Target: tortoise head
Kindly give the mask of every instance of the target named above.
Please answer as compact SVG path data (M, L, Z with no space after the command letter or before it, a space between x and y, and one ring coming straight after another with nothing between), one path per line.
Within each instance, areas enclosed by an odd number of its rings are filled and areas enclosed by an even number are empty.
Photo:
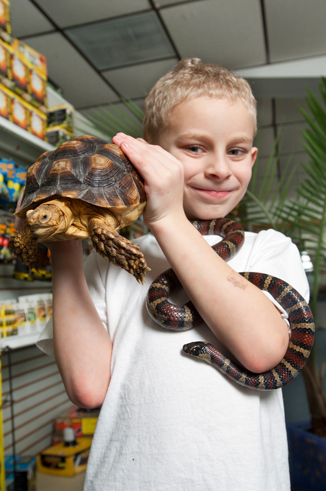
M61 207L56 204L50 203L43 203L34 210L30 210L26 212L26 218L32 232L37 238L44 239L50 238L50 237L59 232L64 232L67 226L66 221L67 216L61 208Z

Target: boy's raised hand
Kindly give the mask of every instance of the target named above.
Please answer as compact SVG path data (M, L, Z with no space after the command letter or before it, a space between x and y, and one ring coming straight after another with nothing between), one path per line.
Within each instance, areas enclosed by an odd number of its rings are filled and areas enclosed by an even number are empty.
M140 138L136 139L122 133L118 133L113 139L113 143L118 144L143 177L145 184L145 190L147 197L147 204L143 215L146 225L150 228L165 219L172 219L177 220L180 218L184 219L185 215L183 207L184 177L184 173L183 164L172 155L161 147L157 145L152 145Z

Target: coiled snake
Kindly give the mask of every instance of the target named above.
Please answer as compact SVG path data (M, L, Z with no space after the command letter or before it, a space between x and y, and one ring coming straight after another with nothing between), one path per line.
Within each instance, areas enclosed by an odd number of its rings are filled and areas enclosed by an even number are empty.
M245 272L240 274L249 281L262 290L269 292L288 314L291 331L290 341L286 354L279 364L273 369L260 374L250 372L226 356L219 350L209 343L201 342L192 342L183 346L183 352L206 361L236 382L243 386L261 390L269 390L282 387L296 377L305 364L309 356L313 345L315 328L312 313L309 306L302 296L292 287L281 279L263 273ZM147 298L147 309L151 318L162 327L176 331L182 331L190 329L199 324L202 319L191 302L181 306L174 305L168 301L168 297L176 287L180 284L173 270L169 269L157 277L150 286ZM220 257L226 261L232 258L240 249L244 242L244 232L240 224L225 218L215 220L191 222L202 235L220 235L224 239L212 247Z

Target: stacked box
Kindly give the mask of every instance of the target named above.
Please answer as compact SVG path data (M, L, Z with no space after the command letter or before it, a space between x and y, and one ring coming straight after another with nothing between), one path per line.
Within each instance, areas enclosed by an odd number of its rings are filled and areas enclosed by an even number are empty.
M10 43L12 42L12 32L10 16L10 4L9 0L0 0L0 36L5 42Z
M15 76L19 81L19 74L26 66L27 76L27 92L28 96L26 100L44 113L47 111L47 92L46 88L47 82L47 71L46 58L41 54L18 39L13 39L12 48L16 60L18 60L21 64L20 72L17 73L13 66L12 71L13 80L15 81Z
M43 140L46 140L47 116L43 113L15 94L12 100L12 122Z
M47 79L46 62L44 57L17 39L14 39L13 43L9 45L0 39L0 83L45 114L47 110L47 93L46 89Z
M10 456L5 459L6 485L6 490L19 491L36 491L36 457L26 456L21 456L17 455L15 460L13 456Z
M47 133L47 139L50 144L57 146L73 137L73 117L74 109L71 105L67 104L62 104L60 105L54 106L48 109L48 117L47 122L48 126Z

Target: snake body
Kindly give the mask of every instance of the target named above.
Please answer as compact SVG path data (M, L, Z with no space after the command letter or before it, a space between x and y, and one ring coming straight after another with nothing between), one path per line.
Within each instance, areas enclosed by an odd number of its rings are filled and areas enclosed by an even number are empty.
M261 390L269 390L283 387L291 380L296 377L305 364L309 356L313 345L315 328L313 316L310 308L306 301L292 286L280 279L267 274L251 272L239 273L260 289L269 292L273 297L287 312L291 330L289 345L286 354L279 364L271 370L259 374L248 371L225 355L218 349L211 344L199 341L183 345L183 352L208 362L234 381L243 386ZM150 286L148 293L146 306L150 317L162 327L176 331L182 331L190 329L198 325L202 320L191 301L182 306L175 305L169 302L168 297L181 284L173 270L169 269L157 277ZM191 222L202 235L219 235L223 237L222 241L212 247L216 253L226 261L232 258L240 249L244 242L244 231L240 224L225 218L215 220Z

